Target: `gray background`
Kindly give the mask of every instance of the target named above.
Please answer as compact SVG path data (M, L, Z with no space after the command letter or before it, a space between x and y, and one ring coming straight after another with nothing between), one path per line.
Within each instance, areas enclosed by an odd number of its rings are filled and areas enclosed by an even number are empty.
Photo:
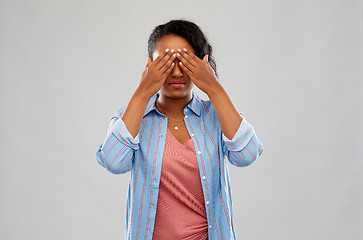
M95 156L96 150L105 137L110 118L118 108L127 103L136 87L147 60L147 39L155 26L172 19L182 18L194 21L203 29L214 47L220 81L237 107L254 127L266 150L255 164L246 168L238 168L229 164L233 198L234 222L238 239L300 240L313 239L363 239L363 165L362 90L363 69L362 2L351 0L293 0L217 2L209 1L128 1L34 0L30 1L0 0L0 99L1 113L0 158L0 239L123 239L128 175L114 175L98 165ZM207 97L200 92L202 99Z

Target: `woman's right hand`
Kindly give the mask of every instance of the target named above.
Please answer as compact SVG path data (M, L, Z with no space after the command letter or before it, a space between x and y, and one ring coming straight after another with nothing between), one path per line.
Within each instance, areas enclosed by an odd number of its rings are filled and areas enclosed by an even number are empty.
M139 85L138 89L151 98L162 86L164 82L172 70L175 64L174 63L176 56L173 48L170 52L168 48L167 51L163 51L153 62L148 56L148 62L142 74Z

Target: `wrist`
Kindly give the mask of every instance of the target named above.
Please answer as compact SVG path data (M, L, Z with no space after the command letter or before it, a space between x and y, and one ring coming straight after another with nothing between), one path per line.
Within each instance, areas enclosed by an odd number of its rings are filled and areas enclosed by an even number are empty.
M144 89L139 86L135 91L133 95L134 97L139 98L146 99L148 102L149 100L154 94L153 94L148 91Z
M150 93L144 89L138 87L135 91L132 97L132 98L137 99L140 101L142 101L149 102L150 98L154 95Z
M224 90L222 86L219 82L215 82L214 84L209 85L209 87L207 91L206 92L206 93L210 99L214 96L221 93L222 92L224 92Z

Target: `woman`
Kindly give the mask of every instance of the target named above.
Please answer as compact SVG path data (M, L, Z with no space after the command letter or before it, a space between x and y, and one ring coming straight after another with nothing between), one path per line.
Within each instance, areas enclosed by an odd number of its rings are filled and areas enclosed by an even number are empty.
M226 158L232 164L239 167L249 166L262 154L263 147L253 128L246 120L243 114L238 112L217 78L216 66L212 54L212 48L203 32L195 23L185 20L172 20L155 28L149 38L148 47L149 56L139 84L128 104L117 111L111 120L105 140L98 148L96 155L99 164L115 175L131 171L127 197L126 220L126 232L125 239L199 239L235 239L232 210L232 202ZM201 100L192 89L194 85L207 94L210 100Z

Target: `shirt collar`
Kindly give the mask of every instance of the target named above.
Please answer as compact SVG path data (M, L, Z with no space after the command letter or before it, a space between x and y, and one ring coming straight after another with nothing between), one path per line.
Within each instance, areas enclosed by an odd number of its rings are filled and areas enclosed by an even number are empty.
M197 115L200 116L202 105L202 103L200 98L193 90L192 92L193 97L192 99L188 104L186 107L188 108ZM146 109L143 116L144 117L150 112L154 110L155 112L156 110L156 102L155 102L159 95L158 91L157 93L152 96L149 101Z

